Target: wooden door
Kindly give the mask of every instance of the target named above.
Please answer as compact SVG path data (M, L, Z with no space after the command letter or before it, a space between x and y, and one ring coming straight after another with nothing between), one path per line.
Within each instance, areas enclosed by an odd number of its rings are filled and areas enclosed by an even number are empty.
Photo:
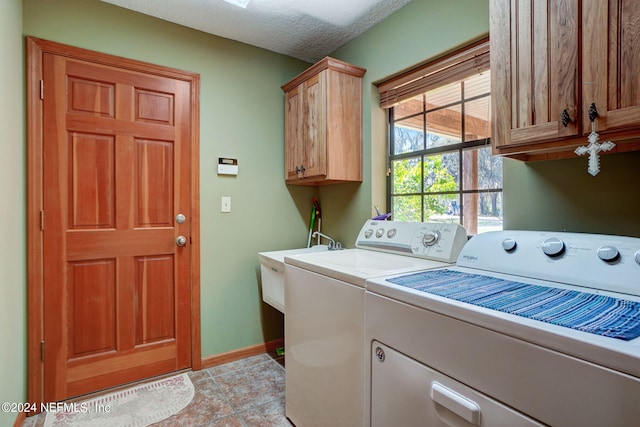
M490 0L492 103L494 122L493 144L498 150L512 146L551 141L578 135L581 112L578 95L579 9L577 0ZM571 120L565 127L560 119L565 109Z
M640 127L640 51L637 46L640 38L640 10L636 0L584 0L582 4L583 10L582 16L583 46L583 96L584 102L583 121L586 125L583 133L588 134L591 130L588 114L588 108L594 102L599 115L595 123L597 132Z
M311 178L326 175L325 114L325 86L323 78L324 71L311 77L294 88L285 93L285 179L289 181L298 181L304 178Z
M190 84L184 81L46 53L42 57L43 89L43 254L44 401L54 401L189 367L191 363L190 320L190 221L192 217L190 194ZM187 237L186 246L176 246L176 239L180 234ZM181 213L187 219L180 225L175 219Z
M326 95L326 77L327 71L323 71L310 78L304 83L303 90L303 109L304 113L303 128L303 163L305 170L304 174L305 178L317 177L326 175Z
M302 155L302 119L303 115L302 110L302 84L285 93L285 180L297 180L301 178L300 169L303 162Z

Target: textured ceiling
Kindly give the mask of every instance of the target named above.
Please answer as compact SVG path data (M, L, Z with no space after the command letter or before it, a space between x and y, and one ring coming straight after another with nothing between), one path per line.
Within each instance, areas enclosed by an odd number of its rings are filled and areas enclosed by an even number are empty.
M242 42L313 63L327 55L384 19L412 0L250 0L245 9L220 0L101 0L109 3L222 37Z

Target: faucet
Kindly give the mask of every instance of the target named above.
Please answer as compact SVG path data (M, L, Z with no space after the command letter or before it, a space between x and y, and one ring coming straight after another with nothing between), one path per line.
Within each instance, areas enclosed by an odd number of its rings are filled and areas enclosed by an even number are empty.
M331 250L338 250L342 249L342 245L340 242L336 242L333 238L318 231L314 231L312 235L313 238L320 237L322 237L329 241L328 249Z

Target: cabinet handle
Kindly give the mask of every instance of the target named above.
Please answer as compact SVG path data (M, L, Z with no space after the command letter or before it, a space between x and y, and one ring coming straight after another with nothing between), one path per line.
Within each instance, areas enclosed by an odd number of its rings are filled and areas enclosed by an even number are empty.
M564 127L567 127L570 122L572 121L568 111L567 109L564 109L561 115L561 121Z
M301 167L296 166L295 171L297 175L301 178L305 177L304 176L304 173L306 169L305 169L303 165L299 166Z
M588 114L589 120L593 123L598 116L598 114L595 103L592 103L589 108L588 110Z

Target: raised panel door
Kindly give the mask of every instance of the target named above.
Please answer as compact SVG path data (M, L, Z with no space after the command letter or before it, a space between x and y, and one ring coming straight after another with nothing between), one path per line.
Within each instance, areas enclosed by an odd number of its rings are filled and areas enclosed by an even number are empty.
M577 0L490 0L492 103L494 122L493 143L498 152L516 146L552 141L577 135L579 131L579 119L580 105L578 94L579 9ZM564 113L571 120L565 124L561 121Z
M582 4L583 58L583 79L582 86L584 105L583 120L586 125L584 131L585 135L591 131L588 115L588 107L594 102L599 115L595 122L596 131L614 131L640 127L640 52L638 46L640 39L640 8L635 0L584 0Z
M54 401L189 367L191 363L190 320L190 247L177 247L176 234L188 234L189 224L177 225L174 219L179 212L191 219L189 169L190 86L189 82L116 68L50 54L43 54L44 93L43 108L44 126L43 145L44 201L44 400Z
M325 98L326 94L325 71L311 77L285 94L285 179L289 181L299 181L305 179L323 178L326 174L326 122L327 118Z
M303 85L304 96L303 109L303 129L302 164L304 168L304 178L312 178L326 175L326 123L327 119L326 102L326 71L322 71L309 79Z
M303 161L302 156L302 120L303 116L302 109L302 84L285 93L285 180L297 180L300 176L300 167Z

